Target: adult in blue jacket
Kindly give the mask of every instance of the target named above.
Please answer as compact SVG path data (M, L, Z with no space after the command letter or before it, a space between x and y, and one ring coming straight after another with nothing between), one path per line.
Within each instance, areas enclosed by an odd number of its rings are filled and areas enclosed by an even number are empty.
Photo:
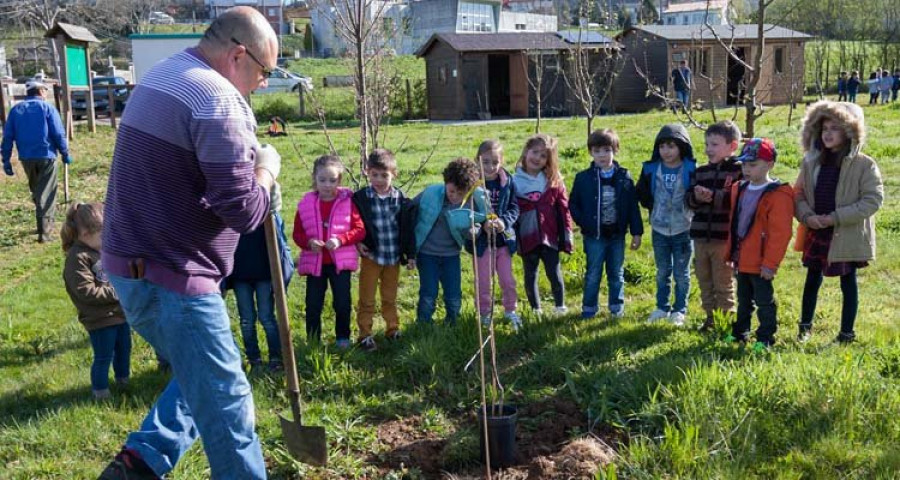
M57 110L44 99L49 88L39 80L29 80L26 84L26 99L12 108L6 123L0 148L4 172L11 177L15 174L10 161L14 142L26 174L36 211L38 242L49 241L55 214L55 205L57 190L57 169L56 162L57 152L62 155L63 162L67 164L71 163L66 136Z

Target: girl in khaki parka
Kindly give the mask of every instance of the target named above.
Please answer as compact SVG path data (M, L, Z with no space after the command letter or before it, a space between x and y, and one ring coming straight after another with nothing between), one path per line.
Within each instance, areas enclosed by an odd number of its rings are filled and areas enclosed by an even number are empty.
M881 175L874 159L860 152L865 139L864 111L854 103L821 101L810 106L804 119L801 140L805 154L795 186L795 216L807 229L803 244L803 265L808 268L803 296L798 340L809 340L819 291L824 276L840 276L842 295L841 331L836 339L840 342L852 342L855 338L854 325L858 308L857 270L868 265L875 257L876 249L874 215L883 203L883 187Z

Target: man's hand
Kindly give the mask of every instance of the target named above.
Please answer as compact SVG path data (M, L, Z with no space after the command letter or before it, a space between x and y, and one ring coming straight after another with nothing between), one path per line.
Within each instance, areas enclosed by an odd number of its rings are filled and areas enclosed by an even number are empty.
M62 162L67 165L72 163L72 159L71 155L64 155L62 158Z
M310 239L307 246L310 251L315 252L317 253L321 251L322 247L326 244L320 240L316 239Z
M774 279L776 272L765 267L761 267L760 277L765 280L770 281Z
M262 144L256 148L255 169L258 176L260 170L263 170L269 174L272 182L275 182L280 172L281 164L281 157L275 148L267 144Z
M712 191L702 186L698 185L694 187L694 193L695 197L699 202L704 203L711 203L712 199Z
M6 175L11 176L15 175L14 174L14 173L11 163L7 162L3 162L3 169Z
M410 259L407 263L407 268L408 270L412 270L416 269L416 262L414 259Z
M270 192L270 210L273 212L279 212L282 207L282 197L280 183L274 182Z
M336 237L331 237L324 245L324 247L331 251L335 250L341 246L341 241Z
M641 235L637 235L632 237L632 241L630 246L631 250L637 250L640 248L642 241L642 237Z

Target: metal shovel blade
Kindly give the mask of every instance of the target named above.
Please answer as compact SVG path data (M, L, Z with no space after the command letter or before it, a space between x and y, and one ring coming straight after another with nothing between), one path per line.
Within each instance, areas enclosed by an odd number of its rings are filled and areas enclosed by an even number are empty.
M317 466L324 466L327 462L327 443L325 427L305 426L279 415L281 425L284 439L288 451L293 457L302 462Z

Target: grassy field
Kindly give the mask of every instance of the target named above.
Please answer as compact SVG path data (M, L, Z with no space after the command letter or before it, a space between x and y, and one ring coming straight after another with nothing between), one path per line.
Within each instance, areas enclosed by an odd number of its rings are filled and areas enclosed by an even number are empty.
M585 257L580 247L563 261L570 315L537 319L524 305L525 328L516 335L504 324L498 326L498 358L508 401L519 405L519 463L501 478L675 478L900 479L900 329L896 321L900 305L895 289L900 269L900 110L897 106L866 108L869 139L866 151L879 161L886 184L886 202L878 217L878 259L860 274L859 342L849 346L834 345L840 315L840 289L832 278L822 288L813 339L805 345L794 342L804 275L797 253L790 251L775 281L779 310L779 342L768 354L756 354L693 331L702 319L696 283L691 288L688 329L644 322L653 307L655 273L649 236L639 251L626 253L626 318L578 320ZM272 478L471 478L481 475L474 410L480 400L478 374L462 370L478 345L472 301L471 257L463 255L463 285L466 304L458 327L417 328L413 323L418 282L415 273L403 272L399 299L404 339L391 345L378 335L378 352L333 352L333 314L325 308L325 347L308 346L302 333L304 281L296 278L288 291L306 411L305 424L326 426L331 460L328 468L312 468L293 462L285 451L276 414L289 410L279 375L251 374L259 432ZM89 386L90 345L61 284L63 256L58 244L34 243L32 211L23 172L16 161L17 177L0 177L0 380L0 479L94 478L141 419L167 380L156 369L152 351L141 339L135 342L132 383L105 402L92 401ZM389 126L384 145L398 151L402 181L431 150L436 152L420 180L405 188L411 195L437 179L444 163L455 156L472 156L482 139L496 137L506 145L506 167L511 169L533 125L533 121L456 126L413 123ZM284 213L290 231L297 201L309 187L311 160L327 151L325 138L313 125L298 124L274 143L283 156ZM73 145L71 192L79 200L103 200L115 132L101 128L95 136L80 131ZM649 155L658 127L674 119L669 113L600 117L594 126L616 128L623 141L618 160L634 172ZM759 122L759 133L774 138L779 148L778 178L794 181L800 156L797 121L787 127L787 108L773 106ZM559 137L563 172L568 184L587 163L583 119L544 120L544 131ZM209 470L202 449L196 444L170 476L177 479L207 479ZM337 148L350 160L355 155L356 128L332 130ZM236 339L241 343L232 296L228 296ZM690 131L695 146L703 145L702 131Z

